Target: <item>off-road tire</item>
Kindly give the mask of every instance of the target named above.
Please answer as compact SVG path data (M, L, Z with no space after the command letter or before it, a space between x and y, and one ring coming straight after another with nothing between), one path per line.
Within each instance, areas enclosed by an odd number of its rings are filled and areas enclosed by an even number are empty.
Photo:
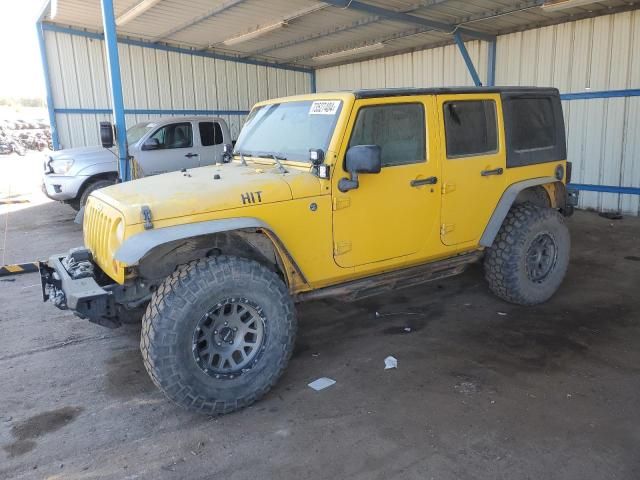
M85 187L83 192L80 198L79 207L77 210L85 206L90 195L95 191L115 184L115 180L98 180L91 183ZM74 209L75 207L73 204L72 206Z
M81 206L80 205L80 199L76 198L77 199L69 200L65 201L64 204L65 203L74 209L76 212L80 210Z
M504 221L491 247L487 250L484 261L484 272L491 291L500 298L509 302L522 305L532 305L541 303L549 299L559 288L568 267L570 252L570 237L568 229L561 214L550 208L543 208L527 202L513 206ZM532 280L532 269L527 262L527 255L535 247L534 242L546 236L552 240L555 252L553 264L547 275L537 281Z
M154 293L142 320L141 348L144 364L153 381L173 402L192 411L212 415L229 413L250 405L267 393L279 379L286 367L293 351L297 326L294 304L286 286L277 274L254 261L238 257L218 256L193 261L181 266L162 283ZM261 353L250 368L230 378L216 378L203 370L195 360L194 334L203 317L213 306L228 298L244 298L258 306L263 315L265 332Z

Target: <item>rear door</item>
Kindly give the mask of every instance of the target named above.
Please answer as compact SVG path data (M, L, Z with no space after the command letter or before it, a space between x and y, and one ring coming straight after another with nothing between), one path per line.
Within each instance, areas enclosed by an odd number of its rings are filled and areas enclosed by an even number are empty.
M199 154L194 143L192 122L176 122L159 127L149 138L145 143L152 139L157 140L157 148L146 151L144 145L136 157L139 167L142 171L140 176L147 176L179 170L183 168L193 168L199 166Z
M198 124L199 138L200 142L199 151L199 156L200 166L209 165L216 163L221 163L222 159L224 139L223 136L223 131L219 122L213 121L200 121Z
M504 190L505 182L504 170L506 166L505 144L500 94L470 94L468 95L442 95L437 98L438 111L441 116L441 138L443 139L441 225L441 241L446 245L454 245L475 241L479 239Z

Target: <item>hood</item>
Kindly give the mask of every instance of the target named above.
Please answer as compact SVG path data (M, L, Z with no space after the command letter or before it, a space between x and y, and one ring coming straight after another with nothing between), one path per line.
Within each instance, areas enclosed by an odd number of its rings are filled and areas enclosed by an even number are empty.
M66 149L53 152L49 155L52 159L59 159L70 158L77 162L90 161L93 163L111 161L116 161L116 158L113 152L100 146L92 146L88 147L82 147Z
M303 171L289 168L289 172L283 175L270 165L255 165L243 166L237 163L209 166L191 169L186 172L172 172L114 185L97 191L93 195L117 209L124 215L126 224L130 225L142 223L141 214L141 206L148 206L152 213L153 221L182 217L285 201L304 196L321 194L320 181L310 173L308 168Z

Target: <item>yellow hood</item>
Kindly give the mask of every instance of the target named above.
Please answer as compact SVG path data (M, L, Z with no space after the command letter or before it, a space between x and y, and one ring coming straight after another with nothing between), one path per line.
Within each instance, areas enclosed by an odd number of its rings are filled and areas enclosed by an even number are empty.
M301 169L287 167L288 173L283 174L271 165L250 164L247 167L236 162L228 164L191 169L186 172L173 172L123 183L102 189L92 195L120 211L124 216L126 225L142 224L141 207L146 205L151 209L153 221L199 214L284 201L305 196L316 195L321 192L319 180L309 172L309 168Z

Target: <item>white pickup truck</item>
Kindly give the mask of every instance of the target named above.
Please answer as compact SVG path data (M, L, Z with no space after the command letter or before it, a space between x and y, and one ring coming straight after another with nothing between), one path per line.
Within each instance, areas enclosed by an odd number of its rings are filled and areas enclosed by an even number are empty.
M224 144L232 144L228 126L223 119L215 117L166 117L136 124L127 130L127 139L129 151L135 162L138 176L148 176L188 168L193 168L222 162ZM43 191L49 198L66 203L78 211L85 203L92 191L114 184L117 178L117 155L113 149L106 149L100 146L93 146L60 150L52 153L44 160Z

